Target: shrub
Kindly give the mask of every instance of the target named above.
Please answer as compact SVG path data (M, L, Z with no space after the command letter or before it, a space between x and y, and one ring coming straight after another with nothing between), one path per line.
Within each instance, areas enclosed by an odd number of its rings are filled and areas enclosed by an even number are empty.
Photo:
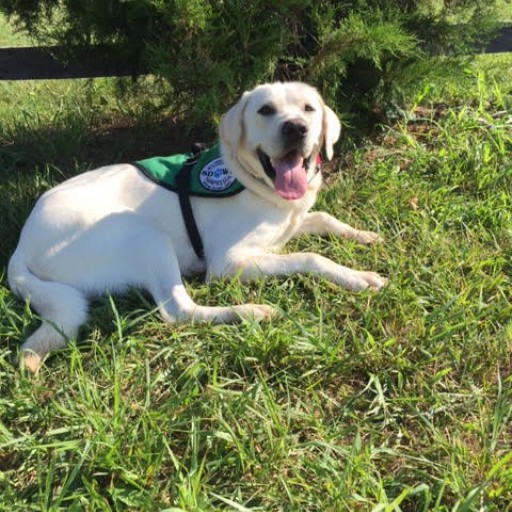
M243 91L261 81L279 79L305 80L317 86L329 101L356 106L367 111L382 110L400 98L401 85L407 80L414 80L435 68L427 58L440 53L454 57L459 56L476 41L490 35L495 23L493 0L349 0L343 1L282 0L276 3L266 0L0 0L0 8L42 42L61 44L69 48L78 48L84 45L111 43L136 65L149 69L175 111L191 115L192 120L216 117ZM464 22L465 30L453 25L453 21Z

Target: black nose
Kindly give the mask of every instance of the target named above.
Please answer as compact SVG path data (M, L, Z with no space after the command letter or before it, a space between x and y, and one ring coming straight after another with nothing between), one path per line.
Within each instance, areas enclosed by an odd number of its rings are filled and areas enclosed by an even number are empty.
M297 119L292 119L284 122L281 129L282 134L287 142L299 142L303 140L308 132L308 128L304 121Z

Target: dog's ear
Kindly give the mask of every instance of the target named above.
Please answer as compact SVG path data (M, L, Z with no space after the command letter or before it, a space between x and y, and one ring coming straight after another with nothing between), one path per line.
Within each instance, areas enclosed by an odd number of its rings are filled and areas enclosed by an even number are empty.
M341 125L339 119L332 109L324 105L324 112L323 123L324 137L325 153L328 160L331 160L333 156L333 146L338 140L340 136L341 130Z
M242 96L238 102L222 117L219 128L219 135L222 142L228 145L236 151L242 138L244 130L243 121L243 115L249 96L250 92L244 92Z

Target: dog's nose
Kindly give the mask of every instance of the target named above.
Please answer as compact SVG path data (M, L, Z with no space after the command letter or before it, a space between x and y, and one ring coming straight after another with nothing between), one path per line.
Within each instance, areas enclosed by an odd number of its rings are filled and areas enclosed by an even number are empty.
M308 128L304 121L297 119L292 119L284 122L281 129L283 137L289 142L299 142L303 140L308 132Z

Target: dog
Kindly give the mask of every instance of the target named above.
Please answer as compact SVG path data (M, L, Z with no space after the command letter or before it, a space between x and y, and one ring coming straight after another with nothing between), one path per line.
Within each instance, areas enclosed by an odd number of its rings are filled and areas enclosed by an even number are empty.
M316 274L350 290L380 289L387 281L377 273L350 269L314 253L278 254L291 237L307 233L351 238L363 244L382 241L377 233L355 229L324 212L310 212L322 181L318 160L321 149L329 161L341 130L340 121L313 87L299 82L278 82L258 86L242 95L238 102L222 117L219 129L219 147L224 170L241 184L240 193L218 199L203 197L187 198L205 254L197 255L183 219L179 195L157 184L133 164L113 164L78 175L49 190L40 197L22 229L18 245L8 264L8 281L13 292L30 303L42 319L42 323L21 347L22 362L29 371L35 372L51 350L65 346L67 340L76 337L79 327L86 322L89 297L106 292L121 292L129 287L140 287L151 294L164 321L171 322L193 321L227 323L247 318L266 319L275 311L270 305L246 304L224 307L206 307L194 303L183 285L182 276L204 272L207 279L232 276L247 282L261 277L299 273Z

